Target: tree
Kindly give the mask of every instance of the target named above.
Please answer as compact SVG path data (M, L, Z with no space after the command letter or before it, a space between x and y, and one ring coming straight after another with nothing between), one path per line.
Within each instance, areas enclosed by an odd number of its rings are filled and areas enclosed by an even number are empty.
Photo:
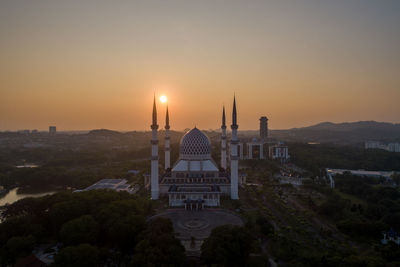
M400 230L400 212L395 212L397 213L392 212L391 213L387 213L383 218L383 220L389 227L394 229L398 231Z
M260 256L254 256L250 257L246 265L246 266L253 267L267 267L271 266L269 262L269 259L267 255L263 254Z
M87 244L81 244L77 246L70 246L63 249L56 255L54 265L61 267L68 267L73 266L77 267L84 266L97 266L99 262L99 255L100 253L98 248L94 246Z
M132 251L135 247L137 240L137 236L146 228L146 223L144 217L139 215L128 215L130 216L122 217L118 218L107 230L107 235L109 240L114 246L118 246L121 250L126 251Z
M213 263L221 266L245 266L251 250L253 239L246 228L232 225L223 225L213 229L210 236L205 240L201 248L201 259L206 265L211 266Z
M33 244L43 244L54 241L61 242L66 246L75 246L86 243L99 246L101 258L106 258L118 265L128 265L132 258L132 254L138 242L150 235L155 235L150 240L154 243L162 243L158 245L151 244L152 249L162 247L161 254L179 255L181 260L185 260L184 249L174 237L172 223L154 223L148 227L144 216L148 215L151 211L151 205L149 200L123 192L118 192L102 190L95 190L81 193L62 192L35 199L25 199L5 207L4 220L0 225L0 266L14 264L15 258L31 252ZM165 261L174 263L179 261L176 258ZM179 252L175 254L174 250L178 248ZM166 248L162 246L171 246Z
M52 221L52 224L54 228L59 228L63 224L73 219L88 213L88 211L84 208L85 206L77 199L73 199L75 200L66 201L54 204L51 208L49 214L50 212L50 217Z
M347 207L350 206L350 202L342 198L339 195L333 194L327 198L318 208L318 213L334 220L337 220L342 218Z
M185 251L179 240L174 237L173 229L171 221L169 219L161 218L156 218L150 223L143 236L143 240L139 242L135 248L132 264L135 266L184 266L185 260Z
M396 183L396 185L400 186L400 173L396 173L398 172L394 173L392 176L392 180Z
M25 256L31 253L32 250L35 242L35 240L33 236L29 235L30 236L16 236L9 239L6 244L6 249L8 256L12 261L21 256Z
M400 261L400 246L399 246L393 242L389 242L388 244L383 246L379 246L377 249L385 260L388 262L397 262L397 265L396 264L390 265L388 263L388 266L400 266L398 264Z
M91 215L85 215L79 218L75 219L68 222L63 225L60 231L60 236L62 241L67 245L76 245L82 243L93 243L97 240L98 234L98 225Z
M345 219L347 220L340 221L337 225L338 229L344 233L355 238L366 237L377 240L380 236L381 238L381 232L386 229L385 228L385 224L379 221L361 221L358 219Z
M257 216L256 223L259 225L260 231L263 235L267 236L275 231L273 225L262 215L260 214Z

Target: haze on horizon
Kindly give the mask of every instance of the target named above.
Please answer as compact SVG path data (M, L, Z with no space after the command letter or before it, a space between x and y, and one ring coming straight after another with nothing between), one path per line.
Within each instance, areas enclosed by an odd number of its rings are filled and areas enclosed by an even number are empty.
M261 115L268 116L271 129L301 127L324 121L334 122L368 120L400 123L400 1L302 1L141 1L20 1L6 0L0 2L0 130L33 129L46 129L50 125L56 125L59 130L83 130L101 128L120 130L149 130L153 94L168 96L171 130L180 130L195 126L205 129L220 127L222 104L226 106L229 125L234 91L237 97L239 126L241 130L258 128L258 120ZM159 125L164 126L165 105L158 101Z

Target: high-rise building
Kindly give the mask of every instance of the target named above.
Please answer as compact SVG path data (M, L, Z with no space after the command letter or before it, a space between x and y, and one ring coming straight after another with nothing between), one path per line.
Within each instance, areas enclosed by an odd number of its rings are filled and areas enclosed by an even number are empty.
M261 118L260 116L260 137L261 141L266 141L268 137L268 118L266 116L262 116Z
M51 135L55 135L56 133L56 126L49 126L49 134Z

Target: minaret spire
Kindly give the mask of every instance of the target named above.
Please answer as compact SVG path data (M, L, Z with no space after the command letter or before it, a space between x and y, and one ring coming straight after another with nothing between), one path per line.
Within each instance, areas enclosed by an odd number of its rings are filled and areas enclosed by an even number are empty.
M151 146L152 144L151 163L151 199L155 200L159 198L159 183L158 162L158 135L157 114L156 105L155 94L154 96L153 106L152 121L152 126L151 124L152 133Z
M237 125L237 116L236 105L235 94L234 96L233 108L232 117L232 125Z
M167 104L166 111L166 122L165 129L169 129L170 128L169 121L169 115L168 106Z
M225 126L226 128L226 122L225 111L225 107L223 106L222 121L222 127Z
M226 157L227 159L226 148L226 125L225 112L225 108L223 105L222 119L222 123L221 127L222 131L221 138L221 168L225 170L226 170L227 166Z
M153 105L152 120L152 126L158 125L157 124L157 116L156 103L155 94L154 96Z
M169 115L168 106L167 104L166 111L166 117L165 134L165 170L171 169L170 168L170 135L169 131L170 127L169 122Z
M236 104L235 95L234 98L232 116L232 121L231 130L232 128L231 151L230 157L231 165L230 167L231 171L231 199L239 199L238 192L238 144L239 144L237 132L238 127L237 122L237 117Z

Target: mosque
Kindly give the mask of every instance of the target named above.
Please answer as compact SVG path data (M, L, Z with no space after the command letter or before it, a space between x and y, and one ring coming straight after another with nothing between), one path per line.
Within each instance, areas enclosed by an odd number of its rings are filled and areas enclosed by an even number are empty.
M220 166L211 158L211 147L210 140L205 133L195 127L186 133L182 138L180 142L180 151L178 160L171 168L170 163L170 130L168 107L166 113L165 138L165 161L163 174L159 175L158 136L157 111L155 97L153 103L152 126L152 138L151 175L147 179L151 189L151 198L155 200L161 195L168 196L170 207L185 207L185 209L201 209L205 207L214 207L220 205L220 199L223 195L228 196L232 199L238 199L238 185L244 180L244 176L238 174L238 145L239 143L237 133L238 127L237 120L236 101L234 96L233 104L232 119L232 137L230 142L229 169L227 166L227 142L225 112L225 107L222 112L221 159Z

